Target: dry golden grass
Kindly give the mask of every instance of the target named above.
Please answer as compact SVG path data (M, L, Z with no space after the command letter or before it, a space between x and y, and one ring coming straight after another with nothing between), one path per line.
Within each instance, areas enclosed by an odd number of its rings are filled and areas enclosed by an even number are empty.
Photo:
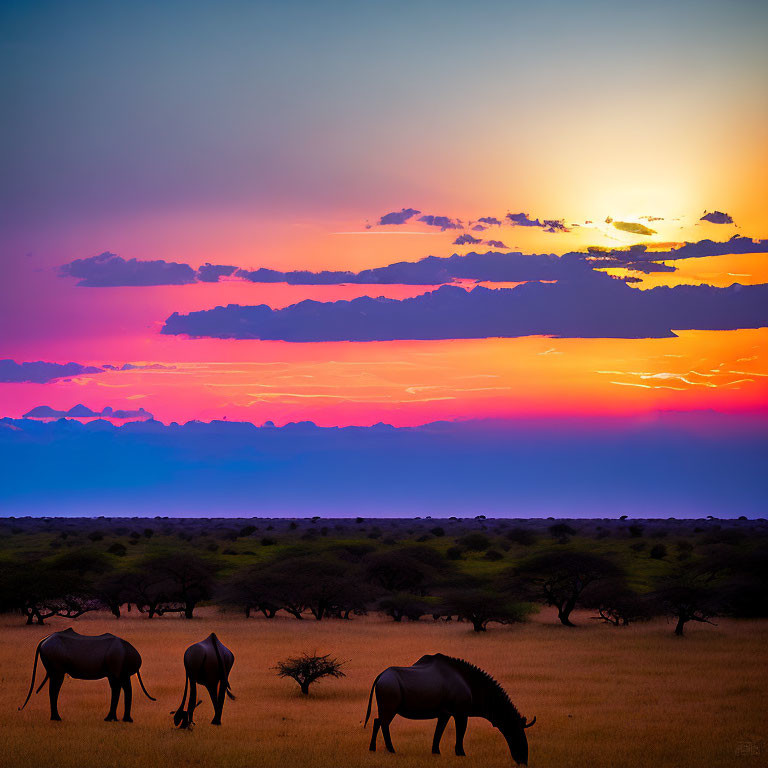
M134 724L102 722L108 707L108 683L65 680L60 701L61 723L49 722L46 689L18 713L29 683L35 644L46 634L69 624L56 621L49 627L21 627L18 617L0 619L0 764L13 767L62 768L161 766L188 768L273 766L298 766L302 768L452 766L511 765L511 759L501 736L484 721L471 719L466 741L467 758L454 757L452 723L444 734L442 758L429 754L434 721L419 723L396 718L391 729L397 754L367 752L370 728L363 730L362 721L372 680L385 666L411 663L424 653L439 651L469 659L499 678L522 713L539 719L529 734L531 767L618 768L625 766L759 766L767 763L766 714L768 622L722 621L718 627L692 626L682 640L663 622L617 630L582 618L579 629L557 626L546 612L529 624L476 634L463 625L426 622L399 625L378 617L349 621L246 620L210 609L193 621L167 617L151 621L132 615L120 620L90 614L73 623L79 633L94 634L110 631L131 641L143 655L143 679L158 702L149 702L134 684ZM174 730L169 712L179 705L184 681L181 659L184 648L215 630L236 656L231 682L238 701L226 702L222 728L210 725L212 709L207 697L196 715L197 727L191 732ZM300 651L315 650L348 659L347 678L318 684L307 699L292 681L277 678L271 668L277 660Z

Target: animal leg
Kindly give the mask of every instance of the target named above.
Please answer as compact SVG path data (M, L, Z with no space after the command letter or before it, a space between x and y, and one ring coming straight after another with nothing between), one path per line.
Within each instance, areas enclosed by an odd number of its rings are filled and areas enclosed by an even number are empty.
M121 688L120 685L120 681L115 679L109 679L109 682L111 690L111 700L109 712L105 718L105 722L116 721L117 719L117 707Z
M188 722L190 726L193 725L193 721L194 711L196 707L197 703L196 683L194 680L190 680L190 695L188 705Z
M466 731L468 719L467 715L454 715L454 718L456 730L456 737L455 754L458 756L465 756L463 742Z
M376 746L377 738L380 727L380 720L377 716L373 721L372 735L369 747L370 751L376 751Z
M440 715L438 718L433 740L432 749L432 754L440 754L440 750L439 745L445 729L450 718L450 715Z
M215 725L221 725L221 711L219 705L219 700L217 686L213 685L206 685L214 710L214 716L211 723Z
M49 696L51 716L49 717L53 721L60 721L61 719L60 714L59 716L57 705L59 693L65 676L51 675L49 681Z
M122 687L124 694L124 713L123 722L133 722L130 714L132 701L132 687L131 678L127 677L123 682Z
M223 712L223 708L226 694L227 686L226 681L222 680L219 684L217 703L217 716L218 720L217 724L221 724L221 719Z
M381 727L382 733L387 751L391 753L395 752L391 739L389 727L391 720L387 721L381 721Z

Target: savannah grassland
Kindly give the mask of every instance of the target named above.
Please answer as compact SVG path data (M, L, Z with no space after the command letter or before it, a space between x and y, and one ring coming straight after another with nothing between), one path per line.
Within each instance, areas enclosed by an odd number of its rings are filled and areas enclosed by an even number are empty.
M496 676L523 714L539 718L529 733L531 767L616 768L623 766L763 766L768 759L768 620L720 620L718 626L688 625L685 638L675 637L664 619L625 628L610 627L578 614L576 629L562 627L547 609L526 624L503 627L491 624L487 633L473 633L467 624L423 621L399 624L375 614L346 621L299 621L285 617L248 619L209 606L192 621L168 616L150 621L134 612L118 620L101 613L88 614L72 622L57 618L45 626L24 626L16 615L0 617L0 763L16 768L51 766L62 768L176 766L187 768L266 766L333 768L340 766L500 766L512 764L502 737L485 721L472 719L467 734L465 759L453 756L453 724L445 731L440 758L429 754L434 722L393 721L392 735L397 754L368 751L371 725L362 726L370 686L376 674L387 666L411 664L423 654L438 651L467 658ZM65 680L59 704L63 722L49 722L46 690L33 697L25 711L17 711L29 684L35 645L44 635L71 624L84 635L112 631L133 643L143 656L142 678L158 702L147 701L134 681L134 724L104 723L109 694L106 681ZM184 682L181 659L185 647L215 631L237 658L230 680L238 700L226 702L222 727L211 726L212 707L206 696L196 715L197 726L190 732L174 730L169 712L179 706ZM277 678L271 668L277 660L304 650L331 653L347 661L346 678L318 683L305 698L293 681Z

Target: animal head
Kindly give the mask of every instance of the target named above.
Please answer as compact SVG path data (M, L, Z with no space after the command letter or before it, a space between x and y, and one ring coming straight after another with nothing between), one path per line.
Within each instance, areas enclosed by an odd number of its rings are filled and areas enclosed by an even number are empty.
M170 713L174 715L173 721L175 725L181 728L187 728L189 725L189 717L187 712L183 708L179 708L179 709Z
M517 764L522 765L527 765L528 757L528 744L525 730L535 724L536 716L530 722L524 717L517 716L515 717L509 716L495 724L505 738L507 742L512 757Z

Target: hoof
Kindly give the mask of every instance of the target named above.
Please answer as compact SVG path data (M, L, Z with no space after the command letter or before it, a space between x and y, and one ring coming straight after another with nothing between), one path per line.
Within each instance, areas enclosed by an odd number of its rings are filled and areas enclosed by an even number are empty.
M58 715L52 715L50 719L52 721L61 721L61 717Z
M219 726L221 725L221 721L219 720L212 720L210 724Z
M133 721L133 719L129 716L124 716L123 721L123 722L132 723Z
M117 717L113 715L109 715L103 719L106 722L115 722L117 721Z
M439 749L433 749L432 752L433 755L435 755L439 756L441 753Z

